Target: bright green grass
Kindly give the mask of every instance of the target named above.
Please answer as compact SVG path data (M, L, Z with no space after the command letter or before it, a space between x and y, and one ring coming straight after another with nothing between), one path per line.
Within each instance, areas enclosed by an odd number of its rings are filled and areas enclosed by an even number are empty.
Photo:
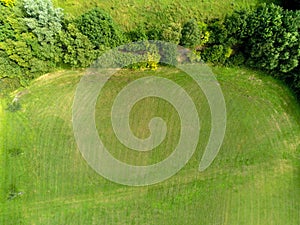
M209 134L209 114L206 101L193 82L176 69L162 68L157 71L122 71L111 79L99 97L96 115L97 126L104 141L109 147L114 156L134 164L144 164L156 162L167 156L170 152L164 150L164 146L173 145L177 142L178 123L176 113L171 106L155 99L147 99L136 105L131 116L132 131L142 137L147 136L147 120L153 116L158 115L166 119L171 133L161 147L146 155L135 153L121 146L112 133L109 121L109 106L117 91L129 82L145 75L168 77L188 90L195 102L201 118L202 128L198 149L188 164L177 174L165 182L147 187L127 187L110 182L94 172L83 159L76 146L72 131L71 110L74 93L83 71L63 71L43 76L34 82L21 98L22 110L14 113L5 111L6 105L2 98L0 107L1 123L1 185L0 224L154 224L181 224L213 224L244 225L255 224L294 225L300 223L300 164L299 160L300 142L300 110L287 88L270 78L251 70L234 68L214 68L223 90L227 105L228 117L227 131L223 145L216 159L208 169L200 174L197 170L199 161ZM15 186L17 192L22 194L11 200L6 200L12 190L11 184ZM13 149L19 149L22 154L12 155Z
M217 0L202 0L198 1L194 0L162 0L158 1L154 0L125 0L121 1L117 0L89 0L83 1L69 0L67 1L53 0L55 5L64 9L66 13L77 16L97 6L103 9L107 12L111 14L115 21L121 25L126 29L130 29L141 22L163 23L167 23L173 20L183 22L191 18L196 18L200 20L222 17L227 13L233 12L233 10L254 6L262 2L262 0L225 0L221 1ZM276 2L276 0L266 0L265 2Z

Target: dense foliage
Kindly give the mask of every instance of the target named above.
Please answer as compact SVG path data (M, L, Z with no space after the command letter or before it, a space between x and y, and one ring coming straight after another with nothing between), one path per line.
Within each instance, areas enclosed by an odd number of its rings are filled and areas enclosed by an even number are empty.
M152 23L150 19L146 24L138 23L134 29L124 32L113 20L110 15L97 7L74 19L67 19L62 10L53 6L51 0L0 0L0 68L1 72L0 77L2 83L7 81L24 85L32 79L61 66L78 67L88 67L105 50L116 47L127 42L146 40L160 40L182 45L191 49L191 53L188 54L190 61L203 61L227 66L234 65L245 65L266 71L283 80L299 94L300 48L300 13L298 9L299 0L286 1L282 3L283 7L270 4L264 4L247 11L240 10L226 16L224 20L216 19L209 21L198 21L194 19L190 19L184 22L175 16L165 15L168 19L162 14L156 15L161 17L162 24ZM155 69L159 60L172 64L176 63L176 49L167 49L170 47L162 45L145 49L149 52L145 56L145 63L133 65L129 68L146 68Z
M23 19L29 30L37 36L39 42L44 43L56 44L55 35L61 30L63 18L63 14L62 9L54 8L51 0L25 0L23 7L25 11L25 18Z
M83 34L87 36L92 43L97 49L104 50L110 48L116 47L123 43L123 34L119 27L115 24L110 16L102 10L98 8L95 8L90 11L82 15L77 21L77 25L79 29Z
M265 70L279 78L284 80L298 92L299 85L295 85L298 81L298 74L300 62L300 11L289 11L273 4L269 5L264 4L251 11L246 12L244 11L237 12L232 15L227 17L224 23L227 31L226 36L227 40L234 40L230 42L223 41L225 45L232 44L231 47L243 55L247 65L259 69Z
M122 33L114 24L111 18L100 10L96 9L83 15L76 21L66 19L62 9L55 8L50 0L25 0L21 1L0 1L0 60L1 80L0 84L2 88L8 86L25 85L34 78L40 75L63 65L73 67L88 67L97 57L100 54L99 49L104 49L119 45L122 41ZM90 14L94 14L96 11L98 18L102 18L103 22L98 25L99 31L85 34L78 30L84 22L87 29L89 22L85 20ZM97 39L93 39L90 35L92 33L97 34ZM98 40L97 45L92 43ZM111 41L114 37L115 42ZM109 31L105 30L106 27Z
M84 35L76 28L75 24L69 23L68 23L64 29L63 31L59 32L59 38L60 46L62 49L62 59L63 63L67 64L73 67L87 67L91 64L93 60L95 60L97 55L97 51L95 50L93 45L89 39Z
M236 27L235 30L230 30L232 36L238 37L243 44L243 48L242 50L250 66L269 71L276 71L285 73L294 69L298 66L300 57L300 37L299 33L300 25L300 18L298 12L289 11L285 11L280 7L273 5L268 6L266 5L262 5L252 12L248 13L247 17L236 20L239 14L234 17L235 20L235 24L231 24L231 26L244 28L241 33Z
M0 55L4 62L5 70L4 74L1 74L1 78L9 78L18 77L23 84L26 80L23 75L24 72L30 79L34 74L29 72L36 70L33 68L40 64L36 55L37 52L32 51L40 47L37 39L34 34L29 31L21 18L23 18L24 15L22 11L16 8L12 8L6 7L0 5L2 14L0 18L1 30L2 34L0 40ZM18 69L19 67L17 75L15 72L17 67Z

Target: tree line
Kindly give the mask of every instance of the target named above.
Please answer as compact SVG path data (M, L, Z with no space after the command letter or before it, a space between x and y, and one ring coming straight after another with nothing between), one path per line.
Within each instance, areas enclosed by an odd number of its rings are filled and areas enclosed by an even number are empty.
M149 21L144 24L138 24L134 30L125 31L115 23L109 14L98 8L93 9L76 18L65 15L62 9L54 7L51 0L0 0L0 75L1 83L10 86L27 85L29 81L56 68L78 68L87 67L106 50L134 41L147 40L160 40L175 43L191 49L190 61L204 61L214 64L242 66L246 66L263 70L287 83L299 97L300 93L300 21L299 0L283 1L282 6L271 4L263 4L249 10L238 10L222 19L218 19L198 21L191 18L183 23L174 18L162 24L156 24ZM145 68L156 69L161 57L166 57L165 61L170 61L174 62L176 57L174 49L170 49L168 54L160 55L160 50L155 46L147 46L148 53L145 57L145 63L130 66L133 68Z

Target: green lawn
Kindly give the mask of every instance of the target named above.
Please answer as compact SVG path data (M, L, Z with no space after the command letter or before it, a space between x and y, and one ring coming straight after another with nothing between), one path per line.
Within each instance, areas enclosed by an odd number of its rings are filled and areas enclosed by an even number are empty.
M210 127L210 116L206 100L193 81L180 71L169 68L161 68L157 71L138 71L122 70L109 81L98 98L96 116L97 127L100 135L115 157L133 164L145 164L157 162L171 153L165 150L165 146L172 146L177 143L179 121L175 110L166 102L152 98L146 99L136 105L131 114L131 125L134 132L141 137L148 136L147 120L156 115L166 119L169 130L166 140L152 152L144 154L130 151L118 142L112 133L109 108L118 91L129 82L144 76L160 76L173 80L186 89L196 103L202 125L199 144L196 153L186 166L173 177L161 183L145 187L129 187L113 183L103 178L92 170L84 160L76 146L72 130L72 104L76 86L84 71L62 71L45 75L37 79L25 90L20 98L22 109L16 112L8 112L5 108L10 99L1 99L0 116L0 141L1 183L0 224L153 224L189 224L202 225L213 224L244 225L255 224L294 225L300 223L300 111L299 106L286 87L261 73L241 68L229 68L215 67L213 69L221 85L226 100L228 116L227 130L222 148L212 165L205 172L198 173L198 165L208 138ZM18 91L11 94L12 99Z
M81 1L71 0L65 1L53 0L55 6L63 8L65 12L74 16L78 16L92 8L97 6L110 13L116 22L126 29L130 29L136 25L142 22L162 23L162 22L166 23L169 21L175 20L183 22L191 18L196 18L202 20L222 17L227 13L233 12L233 10L254 6L263 2L279 2L276 0L225 0L221 1L215 0L203 0L199 1L191 0L162 0L158 1L152 0L125 0L121 1L117 0L91 0Z

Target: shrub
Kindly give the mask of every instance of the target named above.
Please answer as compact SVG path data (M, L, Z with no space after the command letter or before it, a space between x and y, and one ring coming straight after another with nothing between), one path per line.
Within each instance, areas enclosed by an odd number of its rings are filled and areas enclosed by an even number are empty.
M53 7L51 0L24 0L23 4L24 14L24 18L22 18L29 30L24 35L22 32L23 37L20 41L26 40L26 45L33 51L32 55L35 57L33 66L32 71L40 72L41 73L48 72L50 67L51 68L55 67L57 62L58 64L61 60L61 49L59 46L57 37L62 28L62 23L64 16L62 9ZM47 61L46 65L39 63L39 61ZM37 39L36 39L31 35L33 32Z
M165 64L170 65L176 65L177 63L177 58L178 54L177 49L177 45L165 44L163 42L159 42L158 44L157 42L157 46L159 50L159 54L161 58L160 61Z
M0 43L0 50L5 51L9 59L19 67L22 69L22 73L20 76L20 81L24 81L35 77L43 73L48 72L56 66L56 62L59 62L60 56L59 48L51 48L51 46L46 44L40 45L36 37L31 33L21 33L17 38L17 40L8 39L4 42Z
M227 15L224 20L224 24L223 28L218 29L221 30L225 29L226 31L226 38L231 38L233 37L238 40L242 39L248 36L247 33L248 33L247 29L247 21L250 14L249 10L239 10L241 11L236 11L231 15ZM222 32L225 33L225 31Z
M2 94L2 96L6 96L9 93L18 88L21 86L20 82L18 78L4 78L0 79L0 98Z
M191 48L195 47L199 42L200 44L200 39L201 33L198 25L196 21L197 20L192 19L184 24L183 26L182 33L182 37L180 41L180 44L183 46Z
M162 32L161 37L162 35L162 40L165 41L170 42L175 44L179 44L182 36L181 32L182 30L181 24L179 23L170 23L170 24L163 26Z
M49 43L53 45L56 43L55 36L58 34L62 27L62 22L64 14L63 15L62 9L58 8L54 8L53 4L52 4L51 0L24 0L23 6L25 14L25 18L23 19L30 30L37 36L40 43Z
M120 53L117 55L112 56L116 61L117 62L123 62L123 64L128 64L127 68L132 69L150 69L154 70L157 69L160 58L159 50L156 44L148 42L149 41L144 41L142 42L127 44L124 49L120 48ZM135 61L139 61L136 64Z
M65 29L60 32L59 35L60 44L62 48L62 57L63 63L70 65L72 67L88 67L96 57L96 52L94 49L94 47L87 37L80 32L76 27L75 24L71 23L67 24Z
M163 38L161 37L162 31L162 26L159 24L153 24L149 23L144 26L148 29L146 29L146 33L148 38L148 40L160 40Z
M202 55L202 57L205 62L220 63L224 63L226 59L225 54L226 56L227 50L223 45L214 45L205 49Z
M288 73L282 74L284 73L278 74L277 73L277 78L278 78L286 82L286 83L293 91L298 99L299 101L300 99L300 66L298 67L292 71Z
M222 22L218 19L212 21L210 21L207 28L210 34L210 37L208 43L211 45L216 45L214 44L221 45L226 45L228 41L228 32L226 28Z
M155 52L152 53L148 52L147 55L147 59L146 59L147 61L146 68L152 70L156 70L158 67L158 63L160 59L159 55Z
M189 52L188 51L187 57L189 61L193 63L194 62L201 62L202 58L201 56L201 52L194 50Z
M225 52L225 56L224 54L225 58L227 58L231 57L231 56L233 53L233 49L229 47L227 47Z
M227 64L229 65L240 66L244 65L245 61L245 57L244 57L243 53L239 52L234 54L227 60Z
M208 25L206 23L202 22L198 22L198 26L200 30L200 42L197 44L200 45L200 46L205 44L209 42L210 36L210 32L208 30Z
M22 85L26 85L29 80L43 73L49 72L53 68L61 61L61 50L56 40L57 32L61 29L60 22L62 16L61 11L54 8L50 0L44 1L40 0L36 1L30 0L24 0L22 5L18 5L12 8L7 8L0 5L1 11L3 13L0 17L0 59L1 63L0 68L4 67L3 71L0 78L18 79Z
M148 40L147 32L144 25L138 25L136 28L126 33L127 38L131 41L134 42L139 41Z
M300 13L291 11L284 10L279 6L272 4L268 5L264 4L251 11L240 11L236 12L232 15L225 18L224 25L225 29L222 35L225 37L221 38L219 34L214 39L220 43L225 43L225 45L230 46L237 52L242 52L246 59L247 64L252 67L269 71L270 72L281 72L286 73L291 71L299 65L300 53L300 36L299 32L300 26ZM213 32L214 35L222 33L222 26ZM227 41L223 40L226 36Z
M5 39L13 38L15 34L13 26L14 22L14 16L10 16L15 13L14 12L13 9L5 7L4 6L0 4L0 42L7 40Z
M0 75L0 79L8 78L12 78L21 77L22 73L22 71L20 67L14 62L10 59L6 53L6 52L0 50L0 71L1 71Z
M86 36L87 36L92 43L96 48L96 49L103 50L110 48L116 47L124 42L124 36L122 32L118 26L114 22L110 16L102 10L98 8L95 8L90 11L80 16L76 23L79 30Z
M245 46L245 54L248 59L248 63L250 66L270 71L276 71L285 73L290 71L297 67L299 63L300 53L300 36L299 32L300 26L300 14L292 11L285 11L280 7L272 4L270 5L263 5L259 7L250 14L248 18L247 33L247 38L244 42Z

